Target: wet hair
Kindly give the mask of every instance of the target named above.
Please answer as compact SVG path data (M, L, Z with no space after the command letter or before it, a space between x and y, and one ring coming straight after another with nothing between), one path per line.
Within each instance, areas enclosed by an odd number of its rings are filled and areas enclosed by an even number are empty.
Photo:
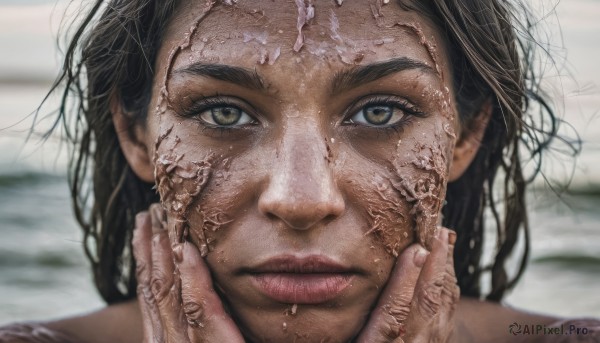
M431 19L445 37L451 62L456 101L464 131L468 129L484 104L491 103L492 115L480 148L474 160L462 177L448 185L443 225L455 229L458 234L455 251L455 268L462 295L500 301L507 290L514 286L525 268L529 249L529 238L525 196L526 185L539 170L541 154L557 134L557 120L551 107L545 102L539 87L539 78L532 63L537 46L530 32L533 17L524 5L504 0L446 0L414 1L396 0L406 9L414 10ZM153 68L162 37L178 4L176 0L151 1L145 0L97 0L76 26L69 41L62 71L50 92L63 92L54 128L62 126L71 148L69 179L75 215L83 231L85 252L91 263L96 286L106 302L114 303L134 298L136 291L135 268L130 246L135 215L160 199L152 185L143 181L132 172L121 150L112 120L110 105L116 99L133 122L144 122L148 111L154 72ZM481 265L484 242L484 222L487 217L496 229L496 249L491 266ZM520 238L524 240L524 249L520 253L518 270L512 278L507 273L507 262ZM491 271L491 289L483 295L480 285L486 271ZM532 176L525 179L522 167L524 160L537 163ZM549 129L541 129L540 122L550 123Z

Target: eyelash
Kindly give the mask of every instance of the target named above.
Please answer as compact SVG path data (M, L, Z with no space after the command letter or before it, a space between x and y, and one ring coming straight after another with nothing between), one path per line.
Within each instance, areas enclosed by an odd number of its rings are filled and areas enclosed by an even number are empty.
M346 122L359 111L371 106L382 105L398 108L406 114L404 117L394 124L387 126L372 126L368 128L373 131L388 134L399 133L414 117L423 118L427 116L425 113L405 99L400 98L393 96L380 96L364 97L355 101L349 108L344 115L344 125L355 127L365 127L365 125L350 122Z
M255 117L253 110L248 111L244 110L244 106L236 104L239 100L233 97L224 97L218 94L212 97L208 97L197 100L190 106L183 110L181 116L188 118L193 118L197 116L201 113L212 108L223 107L232 107L244 112L254 119ZM215 133L220 136L237 133L244 127L236 127L213 125L200 119L197 119L201 126L202 130L212 134ZM256 125L256 121L250 124L246 124L246 127Z
M387 126L371 126L367 128L376 132L389 134L398 133L409 123L412 118L416 117L423 118L427 115L405 99L400 98L393 96L380 96L363 97L357 100L349 106L349 110L345 110L343 124L354 127L365 127L365 124L359 124L348 121L352 116L370 106L381 105L398 108L406 114L404 117L394 124ZM253 110L248 111L244 110L244 106L240 106L236 104L236 99L232 97L223 97L217 94L216 96L204 98L194 102L192 105L184 109L182 115L187 118L192 118L209 109L219 107L233 107L246 113L254 119L255 117ZM201 125L203 130L216 133L221 136L238 132L245 127L256 125L256 122L239 127L220 126L207 123L202 120L198 119Z

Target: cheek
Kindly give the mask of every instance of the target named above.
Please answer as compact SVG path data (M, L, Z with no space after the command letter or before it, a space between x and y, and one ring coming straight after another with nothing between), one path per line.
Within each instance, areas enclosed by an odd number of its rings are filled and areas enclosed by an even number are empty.
M429 144L425 143L415 143L408 153L405 148L399 149L399 157L393 162L396 175L391 182L393 187L411 206L410 215L414 222L417 238L420 243L426 244L438 224L440 211L444 200L444 192L447 176L447 159L445 154L438 143Z
M392 164L394 168L394 178L390 181L393 187L410 206L410 216L413 220L413 226L417 235L417 241L428 247L435 230L441 223L441 210L444 204L449 170L450 158L453 150L455 137L452 124L445 115L436 121L434 125L404 142L399 141Z
M396 257L413 239L412 220L410 214L410 204L393 186L394 175L378 161L372 161L356 154L347 154L340 154L345 162L339 169L338 174L342 176L337 183L346 187L345 192L348 196L348 203L356 207L358 213L362 213L366 222L364 237L369 237L378 245L382 246L388 254ZM354 156L349 159L345 156Z
M442 92L435 92L439 95L426 95L441 97L435 101L440 104L439 112L424 120L414 123L403 138L397 141L396 148L390 147L389 153L375 161L370 160L358 153L351 158L341 158L346 161L339 170L344 176L340 184L349 184L347 192L365 213L368 221L366 235L371 235L389 254L396 256L411 242L415 240L429 247L429 243L434 232L441 223L441 210L444 203L450 159L454 145L454 116L447 96ZM349 164L347 160L354 160Z
M222 245L226 232L221 230L226 226L239 218L240 213L244 211L243 206L253 193L248 191L250 174L245 167L237 165L233 166L230 159L221 157L214 167L211 179L201 196L198 197L196 202L187 214L186 219L188 223L190 239L200 250L203 257L216 248L217 244Z
M154 159L155 167L155 180L162 204L167 212L169 232L172 243L178 243L188 239L195 243L204 257L209 252L214 239L210 234L215 232L223 225L231 221L230 216L223 210L228 207L218 200L213 206L202 206L200 199L214 192L213 183L219 185L229 178L228 160L219 159L215 153L192 151L182 143L173 126L163 131L156 141L156 151ZM224 189L220 191L228 194L228 190Z

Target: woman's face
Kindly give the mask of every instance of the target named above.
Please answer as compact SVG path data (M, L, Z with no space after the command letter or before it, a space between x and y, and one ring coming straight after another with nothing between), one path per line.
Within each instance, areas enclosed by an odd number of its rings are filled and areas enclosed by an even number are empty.
M247 335L258 341L320 341L346 341L360 329L389 276L397 255L413 241L425 242L438 221L455 140L456 117L445 49L435 27L417 14L403 10L395 3L381 5L381 1L347 1L340 7L333 1L311 1L308 7L301 1L240 1L231 5L221 4L211 7L205 1L190 1L179 8L166 33L156 63L156 74L146 130L146 142L154 163L156 182L170 221L170 235L173 241L191 240L201 252L212 271L216 287Z

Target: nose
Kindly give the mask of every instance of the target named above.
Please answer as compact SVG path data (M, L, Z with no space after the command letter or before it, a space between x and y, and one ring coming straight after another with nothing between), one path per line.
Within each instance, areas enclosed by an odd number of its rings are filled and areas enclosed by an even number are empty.
M266 188L259 197L258 202L259 211L271 219L284 221L289 227L298 230L307 230L321 222L336 218L344 212L345 206L343 197L335 182L328 160L328 153L324 135L320 135L316 127L307 128L307 127L289 125L279 142L275 161L272 166Z

